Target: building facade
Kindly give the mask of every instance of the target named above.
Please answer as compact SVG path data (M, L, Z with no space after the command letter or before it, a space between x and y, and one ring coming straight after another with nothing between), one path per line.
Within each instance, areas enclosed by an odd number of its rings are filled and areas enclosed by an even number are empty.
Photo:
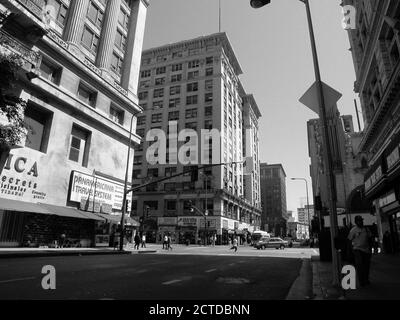
M127 164L128 145L140 143L140 138L134 134L136 119L135 115L141 111L138 103L137 88L146 13L148 2L143 0L49 0L1 1L0 49L3 55L16 54L26 60L13 94L27 101L25 120L28 126L28 133L25 141L9 150L2 150L0 166L1 185L0 190L0 246L40 245L53 246L63 232L70 244L82 246L108 245L111 221L118 221L115 215L121 212L125 172ZM133 134L131 139L130 132L131 125Z
M182 243L188 240L193 243L203 239L216 236L218 243L227 243L229 237L235 234L244 234L258 227L260 218L258 166L254 165L254 172L249 180L244 176L243 153L246 149L243 128L248 126L259 118L260 113L253 97L245 93L239 79L242 70L225 33L218 33L143 51L139 87L140 106L146 111L138 119L137 134L145 138L156 129L166 133L168 140L164 151L156 144L157 158L165 151L166 158L150 164L148 154L154 141L145 141L136 148L133 172L133 183L137 186L153 179L158 179L188 171L188 175L176 177L158 184L154 184L134 193L133 214L143 217L149 241L160 241L164 234L171 233L172 241ZM212 143L204 149L201 145L202 130L213 130ZM258 135L257 130L252 139L251 155L258 158ZM197 179L192 179L190 171L211 163L215 165L200 169ZM195 206L197 212L190 212L191 204ZM207 211L208 215L205 220L202 214ZM222 163L230 163L227 165L217 165Z
M286 236L287 205L286 202L286 174L281 164L274 164L260 163L261 177L261 189L262 209L261 226L266 231L272 233L276 236Z
M364 175L365 196L373 202L376 215L380 240L386 239L385 243L386 251L399 251L400 215L400 153L399 149L400 139L400 98L398 94L400 83L400 39L399 34L400 4L397 0L368 1L351 1L347 0L342 3L354 5L357 11L356 29L348 31L356 75L355 92L359 94L365 126L364 134L359 146L359 151L367 156L369 171Z

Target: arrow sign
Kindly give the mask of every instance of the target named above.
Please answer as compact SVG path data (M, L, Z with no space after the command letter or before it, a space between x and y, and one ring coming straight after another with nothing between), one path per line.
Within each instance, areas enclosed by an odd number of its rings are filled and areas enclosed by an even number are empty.
M314 82L314 83L298 101L303 104L316 113L319 114L318 92L317 83L318 82ZM329 109L335 106L337 102L342 96L342 94L323 82L322 83L324 95L325 105Z

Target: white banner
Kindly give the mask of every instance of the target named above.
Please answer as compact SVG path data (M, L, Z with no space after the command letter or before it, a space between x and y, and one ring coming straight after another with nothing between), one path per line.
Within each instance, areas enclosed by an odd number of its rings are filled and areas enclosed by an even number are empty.
M73 171L69 201L80 202L83 200L89 200L95 203L106 204L112 206L113 209L121 210L123 198L123 184L95 176L90 175L75 171ZM131 209L131 193L128 197L129 204L128 207L129 212Z

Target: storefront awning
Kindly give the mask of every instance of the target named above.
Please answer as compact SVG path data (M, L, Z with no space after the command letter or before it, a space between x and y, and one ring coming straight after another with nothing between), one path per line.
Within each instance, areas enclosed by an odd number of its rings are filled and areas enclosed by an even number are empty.
M88 212L83 212L74 208L40 203L23 202L23 201L0 198L0 209L3 210L32 213L44 214L75 218L83 219L96 220L104 220L104 219L92 213Z
M24 212L30 212L44 214L48 214L48 212L46 209L35 203L23 202L23 201L0 198L0 209L3 210L13 211Z
M48 211L47 213L65 217L78 218L82 219L97 220L103 220L103 219L89 212L84 212L74 208L45 204L39 203L38 205L42 207Z
M121 215L114 215L99 213L97 213L95 214L107 220L118 224L121 220ZM128 216L125 216L124 218L125 222L127 225L136 226L140 226L140 223Z

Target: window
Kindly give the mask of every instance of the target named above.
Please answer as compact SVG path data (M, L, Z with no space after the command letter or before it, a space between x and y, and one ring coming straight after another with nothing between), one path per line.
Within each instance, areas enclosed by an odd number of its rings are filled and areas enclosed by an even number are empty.
M212 120L205 120L204 123L204 128L206 129L210 129L208 130L212 129Z
M81 83L78 88L78 98L85 103L91 106L91 107L95 107L96 101L96 97L97 95L95 91L90 89L86 86Z
M150 86L150 81L148 80L144 80L146 81L141 81L139 85L139 87L140 89L147 88Z
M83 34L82 35L82 39L81 41L84 46L88 49L94 53L98 51L97 50L99 40L99 36L94 33L89 27L85 25L84 28Z
M129 16L125 11L121 10L120 10L118 18L118 21L121 26L126 29L128 29L129 20Z
M185 117L186 119L193 118L197 117L197 109L195 108L193 109L189 109L185 111Z
M162 122L162 113L157 113L159 114L153 114L151 118L151 122L154 123Z
M134 157L134 163L132 164L137 165L141 165L142 163L142 156L138 155L137 155L135 156Z
M127 39L125 35L123 35L121 31L117 30L115 39L114 43L120 50L125 51L126 47L126 43Z
M61 72L61 68L50 63L44 60L43 59L40 68L41 76L50 81L58 85L60 81Z
M144 100L148 98L148 91L142 91L144 92L139 92L138 96L140 100Z
M212 116L212 106L208 106L204 108L205 112L205 116Z
M199 49L189 49L188 54L190 56L195 55L199 53Z
M213 88L213 81L212 79L210 80L206 80L205 83L205 90L207 91L211 91Z
M200 63L200 61L198 60L195 60L188 62L188 67L189 69L199 67Z
M176 75L172 75L171 78L171 82L178 82L182 80L182 74L174 74Z
M123 62L123 58L122 58L114 52L111 58L111 67L112 71L119 75L121 75L122 68Z
M197 104L198 102L198 96L196 95L192 96L187 96L186 101L186 105L190 105Z
M175 174L176 174L177 170L177 168L175 167L166 167L165 170L165 176L168 177L166 176L171 176Z
M103 18L103 13L91 0L88 9L87 16L91 22L93 22L97 27L101 27L102 22Z
M162 100L160 101L154 101L153 104L153 109L158 109L163 108L163 102Z
M207 64L212 64L213 62L213 57L212 56L210 57L206 57L206 64L209 65Z
M168 116L168 120L171 121L175 120L179 120L179 111L171 111L173 112L169 112Z
M198 130L197 129L197 123L195 122L189 122L185 124L185 128L188 129Z
M141 177L141 169L136 169L132 171L132 175L133 179L140 179Z
M65 26L66 19L67 15L68 7L63 4L60 0L51 0L46 3L54 8L54 12L52 9L51 14L52 17L59 25L64 26Z
M167 56L165 55L160 55L162 56L157 56L156 61L159 62L166 61L167 60Z
M48 111L34 107L30 104L27 105L24 116L24 122L26 123L28 130L26 138L25 146L32 149L45 153L47 151L47 147L49 138L52 119L52 114Z
M172 98L174 99L170 99L169 102L169 108L178 107L180 106L180 98Z
M145 71L141 71L141 77L143 78L150 77L151 75L151 70L143 70Z
M144 125L146 122L146 117L144 116L140 116L142 117L138 117L137 120L137 125Z
M198 78L199 76L199 71L190 71L192 72L188 72L188 80Z
M161 78L156 78L155 81L155 85L161 85L165 83L165 77L159 77Z
M155 89L153 95L154 98L160 97L160 98L164 96L164 88L160 88L162 89Z
M172 58L175 58L182 57L182 51L177 51L179 52L173 52L172 54Z
M170 95L180 94L180 90L181 86L171 86L170 89Z
M213 94L211 93L206 93L205 96L205 102L212 102L213 100Z
M136 132L136 134L142 138L143 138L145 133L145 129L137 129Z
M80 164L85 167L87 166L88 160L89 149L90 141L89 143L90 137L90 132L83 129L79 127L74 124L72 128L70 141L69 160L76 162Z
M175 200L165 200L165 205L167 210L176 210L177 206L176 207L177 201ZM167 191L174 191L175 189L175 183L165 183L164 186L164 190Z
M160 67L156 68L156 73L157 75L166 73L166 67Z
M195 189L195 183L193 182L183 182L183 189L186 190L191 190Z
M178 63L180 64L176 64L172 65L172 72L178 71L182 70L182 63Z
M147 177L158 177L158 168L150 168L152 169L148 169L147 173Z
M207 68L206 71L205 75L208 76L214 75L213 74L213 68Z
M124 116L124 111L112 105L110 107L110 111L109 118L118 123L122 125L123 124Z
M187 92L193 92L198 91L198 83L196 82L192 83L188 83L187 86Z

